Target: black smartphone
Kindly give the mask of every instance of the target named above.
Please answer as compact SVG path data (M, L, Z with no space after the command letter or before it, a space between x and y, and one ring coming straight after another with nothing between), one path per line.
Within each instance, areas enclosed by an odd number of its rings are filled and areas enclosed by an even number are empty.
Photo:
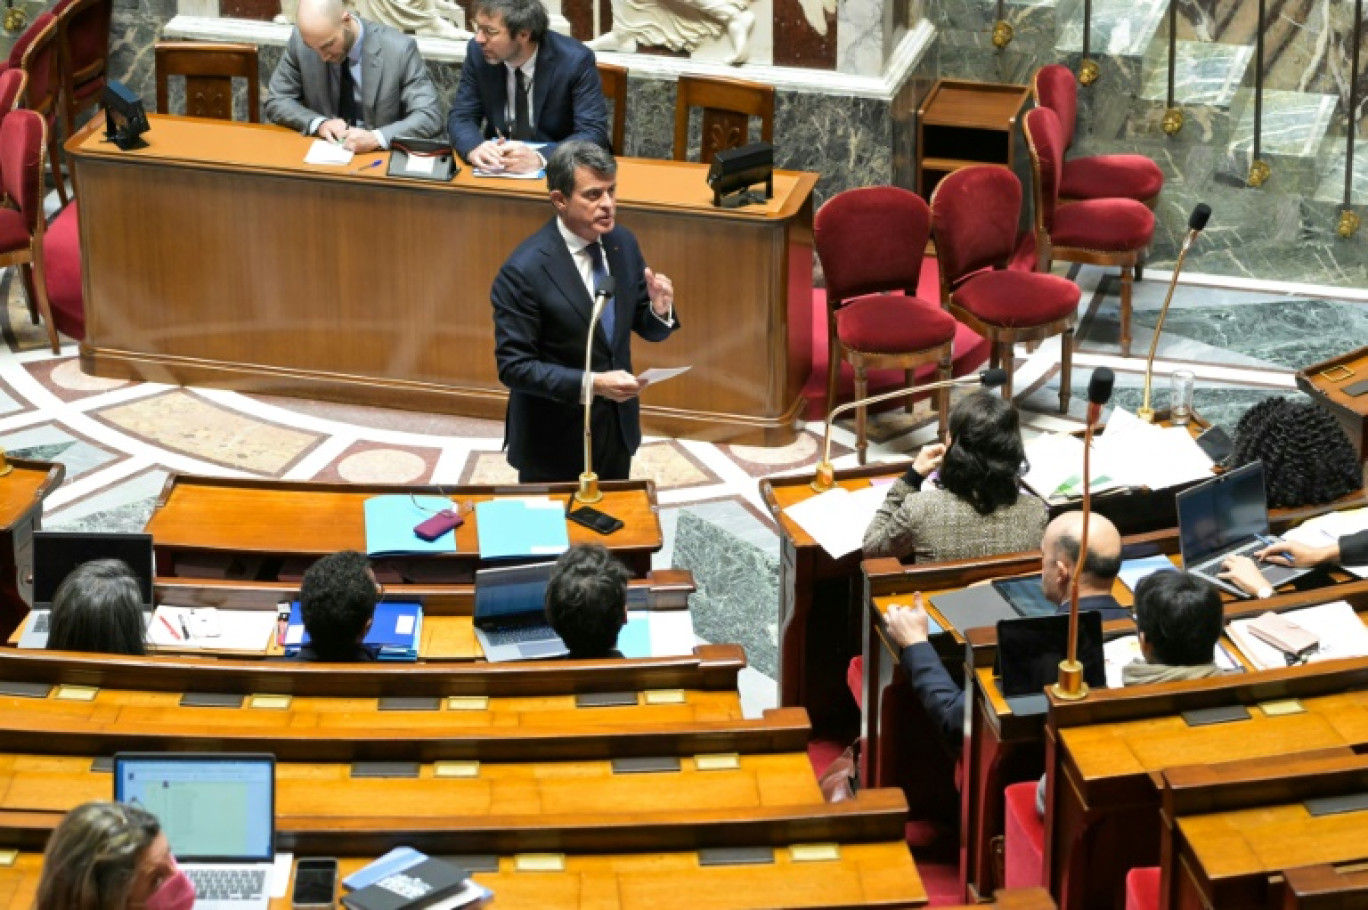
M293 892L291 902L293 910L330 910L335 906L338 869L338 861L334 858L300 858L296 864Z
M566 514L567 518L600 534L605 536L615 532L624 526L621 520L588 506L582 506Z
M1225 430L1219 426L1213 425L1199 435L1195 440L1197 444L1215 463L1220 464L1233 452L1233 442Z

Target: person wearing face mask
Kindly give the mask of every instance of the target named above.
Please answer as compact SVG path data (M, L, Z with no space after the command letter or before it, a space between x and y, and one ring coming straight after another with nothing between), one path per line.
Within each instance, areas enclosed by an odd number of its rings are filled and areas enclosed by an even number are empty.
M193 884L177 865L157 818L140 807L110 802L88 802L70 811L56 827L47 844L34 910L192 910L196 896Z

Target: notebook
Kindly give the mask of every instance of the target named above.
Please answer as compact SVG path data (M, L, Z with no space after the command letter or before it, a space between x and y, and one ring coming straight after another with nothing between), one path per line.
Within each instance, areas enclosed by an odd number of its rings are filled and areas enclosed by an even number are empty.
M475 508L480 558L485 560L558 555L568 549L569 545L564 503L545 497L495 499L478 503Z
M1274 542L1277 538L1270 537L1263 465L1257 461L1176 494L1176 501L1181 553L1185 569L1238 596L1249 596L1234 584L1218 577L1223 560L1234 555L1250 556ZM1259 567L1271 587L1282 585L1309 572L1310 568L1295 568L1260 562Z
M195 910L264 910L269 906L274 852L274 756L251 754L119 753L114 756L114 800L141 806L157 817L178 863L194 883L196 890Z
M138 580L139 590L147 620L151 622L153 593L153 543L151 534L131 534L35 531L33 535L33 611L18 644L20 648L45 648L48 640L51 602L58 587L72 571L84 563L99 559L119 559L128 565Z
M485 569L476 571L474 617L474 631L488 662L555 658L568 654L568 650L549 624L545 614L545 594L554 563L546 562L518 566Z

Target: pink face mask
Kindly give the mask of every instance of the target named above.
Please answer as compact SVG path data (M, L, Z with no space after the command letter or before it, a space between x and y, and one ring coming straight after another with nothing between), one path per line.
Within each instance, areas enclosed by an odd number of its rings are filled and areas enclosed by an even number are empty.
M183 871L177 868L176 874L164 881L161 885L146 901L146 910L193 910L196 896L194 885Z

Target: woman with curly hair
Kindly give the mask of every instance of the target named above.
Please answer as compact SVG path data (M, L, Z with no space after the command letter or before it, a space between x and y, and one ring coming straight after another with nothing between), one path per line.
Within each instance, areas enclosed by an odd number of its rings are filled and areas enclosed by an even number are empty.
M72 809L55 828L47 844L34 910L191 910L195 901L195 888L185 873L178 867L156 817L137 806L108 802L89 802Z
M1025 456L1016 408L996 395L982 390L964 397L950 410L947 442L923 447L903 478L894 483L864 537L863 548L866 557L891 556L932 562L1038 549L1048 516L1045 502L1019 488L1025 468ZM938 476L933 482L925 479L938 467Z
M1271 508L1287 508L1326 503L1363 488L1362 467L1350 440L1333 417L1313 403L1277 397L1263 401L1248 410L1241 418L1236 429L1232 454L1227 461L1228 467L1239 467L1257 460L1263 462L1268 503Z

